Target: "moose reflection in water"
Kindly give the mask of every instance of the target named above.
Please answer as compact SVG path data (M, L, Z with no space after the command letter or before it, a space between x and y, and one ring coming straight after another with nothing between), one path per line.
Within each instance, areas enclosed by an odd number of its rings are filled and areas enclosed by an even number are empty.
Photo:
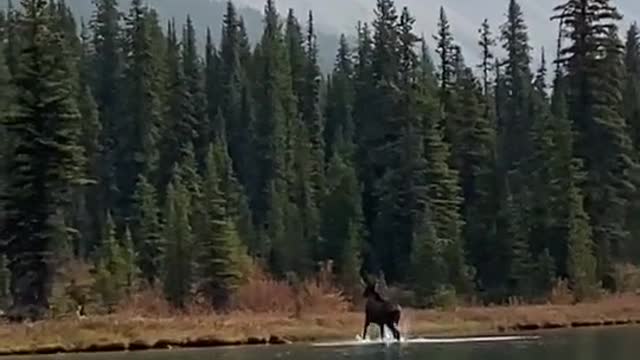
M362 339L366 339L368 328L371 323L379 325L382 340L385 336L385 326L391 330L396 341L400 341L400 334L398 327L401 316L401 309L399 305L390 302L384 299L379 293L377 287L378 281L371 281L368 276L362 276L363 284L365 288L363 295L367 300L365 310L365 321Z

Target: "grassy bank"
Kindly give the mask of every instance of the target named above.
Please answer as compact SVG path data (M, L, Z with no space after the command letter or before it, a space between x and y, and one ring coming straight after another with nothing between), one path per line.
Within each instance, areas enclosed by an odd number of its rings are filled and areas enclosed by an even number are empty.
M27 325L0 324L0 355L15 354L135 350L155 348L198 347L228 345L303 342L353 338L362 331L362 314L353 312L322 314L302 314L298 317L282 314L235 313L226 315L204 314L160 318L134 317L128 314L84 319L51 320ZM554 328L607 325L640 324L640 297L629 295L609 298L598 302L575 305L514 306L504 307L471 307L445 311L404 310L402 324L403 332L409 336L430 336L471 335Z

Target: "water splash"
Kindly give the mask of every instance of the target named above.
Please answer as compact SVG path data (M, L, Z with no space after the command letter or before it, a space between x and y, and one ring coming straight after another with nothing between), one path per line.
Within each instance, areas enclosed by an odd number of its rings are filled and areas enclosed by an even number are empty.
M470 343L497 342L506 342L529 341L538 340L540 336L500 336L488 337L469 337L447 338L409 338L409 339L402 337L399 343L404 345L411 344L447 344ZM339 347L354 346L377 345L382 345L389 346L394 344L398 344L393 338L389 339L386 335L384 339L379 338L375 339L362 339L360 335L357 335L355 341L350 341L326 343L312 344L316 347Z

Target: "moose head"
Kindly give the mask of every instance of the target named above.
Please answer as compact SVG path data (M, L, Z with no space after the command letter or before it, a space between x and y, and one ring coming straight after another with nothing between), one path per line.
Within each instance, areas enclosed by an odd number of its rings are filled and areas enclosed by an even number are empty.
M400 333L397 327L399 323L401 315L401 308L397 305L385 300L379 293L377 288L378 280L373 280L367 275L361 277L364 288L363 297L367 299L365 310L365 321L363 335L363 339L366 339L368 327L372 323L379 326L382 338L384 338L385 326L389 328L393 333L395 339L400 341Z

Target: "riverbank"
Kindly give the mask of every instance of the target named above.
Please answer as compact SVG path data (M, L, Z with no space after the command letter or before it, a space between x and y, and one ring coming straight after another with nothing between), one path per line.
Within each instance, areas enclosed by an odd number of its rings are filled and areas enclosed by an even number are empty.
M236 313L225 315L204 315L154 319L121 315L117 316L45 321L27 325L5 324L0 326L0 355L40 354L137 350L204 347L261 344L277 344L313 342L346 339L352 339L362 331L362 314L353 312L324 314L303 314L297 318L284 314L262 314ZM402 333L408 336L456 336L479 335L578 327L640 324L640 297L630 295L608 298L599 302L571 305L510 306L506 307L472 307L446 311L404 309L402 322ZM372 325L370 334L377 335L377 329Z

